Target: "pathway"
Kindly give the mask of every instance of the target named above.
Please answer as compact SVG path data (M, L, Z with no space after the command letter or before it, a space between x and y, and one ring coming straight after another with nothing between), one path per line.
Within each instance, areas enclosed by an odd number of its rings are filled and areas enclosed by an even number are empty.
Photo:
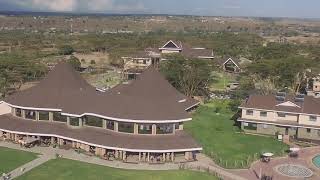
M80 161L82 162L95 164L105 166L116 168L138 170L176 170L180 169L179 164L173 163L159 164L155 165L151 165L146 163L132 164L128 163L124 163L120 161L107 161L94 156L89 156L84 154L80 154L72 150L65 150L57 148L47 147L35 147L26 149L22 149L19 145L8 142L0 141L0 146L1 146L13 149L29 151L34 153L43 154L41 157L14 170L13 175L18 176L21 170L24 166L26 168L24 172L26 172L35 167L37 163L41 164L55 157L57 154L62 155L63 158ZM198 167L201 167L203 171L208 169L209 166L210 171L221 176L225 179L229 179L244 180L244 179L237 175L235 175L220 167L215 165L213 161L205 156L200 154L198 157L199 161L196 162L186 163L186 167L190 168L192 170L199 170Z
M39 155L39 158L36 159L19 167L12 171L8 173L12 179L16 178L16 177L20 176L25 173L38 166L50 160L51 159L55 158L55 156L49 155Z

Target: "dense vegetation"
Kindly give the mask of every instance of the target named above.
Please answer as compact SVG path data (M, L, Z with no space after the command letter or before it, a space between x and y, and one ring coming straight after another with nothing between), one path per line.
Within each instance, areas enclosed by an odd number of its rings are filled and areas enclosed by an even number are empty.
M126 170L117 169L75 161L71 160L63 159L57 159L51 160L34 169L19 177L18 179L21 180L46 179L49 180L53 179L66 180L72 179L83 180L105 179L112 180L168 180L172 179L177 180L192 180L196 179L201 180L213 180L218 178L205 173L190 171L179 170L173 171L148 171Z

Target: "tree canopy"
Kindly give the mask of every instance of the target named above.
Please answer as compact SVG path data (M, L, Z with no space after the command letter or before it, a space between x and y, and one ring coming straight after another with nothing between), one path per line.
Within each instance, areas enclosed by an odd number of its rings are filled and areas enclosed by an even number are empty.
M163 62L161 65L161 71L163 72L170 83L181 92L188 96L207 95L208 93L208 85L211 81L210 74L211 76L212 67L207 60L194 59L190 59L186 60L181 56L170 56L167 61Z

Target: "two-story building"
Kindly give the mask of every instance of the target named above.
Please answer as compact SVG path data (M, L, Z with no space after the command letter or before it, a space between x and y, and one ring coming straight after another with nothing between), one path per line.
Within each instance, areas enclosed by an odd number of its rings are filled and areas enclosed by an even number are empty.
M246 132L273 135L284 135L282 136L306 140L311 140L320 141L320 100L314 97L301 95L294 96L290 96L285 93L278 93L275 95L252 95L239 107L241 110L241 116L238 120L241 124L241 128Z
M151 65L156 66L163 60L167 60L165 55L172 54L179 54L188 59L195 58L197 59L212 60L214 59L213 50L208 49L201 47L193 47L188 44L180 42L176 42L172 40L170 40L159 48L147 48L143 51L139 51L131 56L122 57L124 64L124 75L129 79L133 79L145 69Z

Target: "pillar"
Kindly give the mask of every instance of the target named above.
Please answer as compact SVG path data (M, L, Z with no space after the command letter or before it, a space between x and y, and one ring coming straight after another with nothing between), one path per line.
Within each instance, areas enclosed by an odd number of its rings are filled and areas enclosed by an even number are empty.
M174 152L172 152L171 155L171 161L174 162Z
M117 150L115 150L115 158L118 159L119 157L119 151Z
M163 157L162 161L165 162L166 162L166 155L167 154L163 153Z
M134 134L138 134L138 129L139 127L137 123L134 123Z
M76 148L77 144L75 141L72 141L72 148Z
M183 130L184 128L184 127L183 123L180 123L179 126L179 130Z
M17 134L15 134L14 139L15 143L16 142L19 140L19 135Z
M147 162L151 161L150 160L150 153L148 151L147 158Z
M83 119L81 118L79 118L79 127L83 127Z
M126 153L127 155L126 151L123 151L123 161L126 161Z
M38 111L34 112L36 113L36 121L39 121L40 119L40 112Z
M85 145L86 149L85 149L88 153L90 150L90 146L89 145Z
M49 112L49 121L52 122L53 120L53 112Z
M25 119L26 117L25 110L21 109L21 117Z
M76 147L81 149L81 143L77 142L76 145Z
M55 142L55 141L54 137L51 137L51 144L54 144Z
M176 124L173 124L173 134L175 134L176 128Z
M3 137L3 131L0 131L0 137Z
M123 159L123 152L121 151L119 151L119 159Z
M97 147L95 149L95 155L97 156L101 156L101 148Z
M143 152L143 161L146 161L146 154L147 153Z
M102 148L100 148L100 156L103 157L106 153L106 149Z
M13 116L16 116L16 108L12 107L11 106L11 111Z
M67 125L70 126L70 118L71 117L67 116Z
M114 131L117 132L118 132L118 122L114 122Z
M190 152L185 152L185 160L189 160L190 156Z
M156 124L153 124L152 127L152 135L155 135L156 133Z
M139 161L140 163L141 159L141 152L139 152L138 162Z
M107 129L107 120L103 120L103 128L106 129Z
M171 157L170 159L170 153L166 153L166 161L170 161Z

